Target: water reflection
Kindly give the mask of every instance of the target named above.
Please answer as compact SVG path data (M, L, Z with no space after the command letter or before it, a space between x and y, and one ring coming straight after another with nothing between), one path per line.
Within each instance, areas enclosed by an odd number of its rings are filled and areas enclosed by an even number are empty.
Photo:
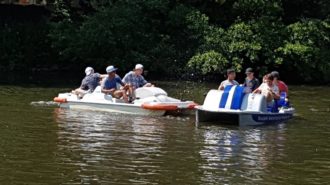
M61 109L55 109L55 118L58 125L59 150L65 155L65 161L80 167L80 171L85 175L80 180L84 182L89 182L105 180L107 182L117 182L112 178L116 175L121 182L124 179L138 183L149 183L148 179L140 180L134 178L143 179L144 176L154 174L160 167L161 161L155 161L154 158L160 157L163 151L161 151L162 147L164 126L162 122L152 117L135 117L127 115L115 114L111 114L99 112L78 111ZM100 176L92 176L86 175L91 173L95 168L101 172L107 171L108 174Z
M175 178L174 182L186 184L207 184L220 182L243 182L247 180L260 180L270 169L271 161L282 160L286 139L286 129L285 124L263 127L250 128L228 127L213 125L207 125L197 129L192 121L184 123L175 119L163 117L139 117L126 115L97 112L78 111L61 109L55 109L55 118L59 128L57 132L59 141L57 145L62 156L62 162L69 163L78 168L77 174L79 181L86 182L102 181L116 183L121 182L143 184L157 183L160 179L167 183L172 183L174 179L168 179L168 175ZM118 182L112 178L118 178Z
M204 174L201 178L201 182L207 183L212 181L216 182L221 180L223 183L243 182L247 180L262 180L262 177L267 173L269 165L275 160L279 160L283 155L283 148L285 147L286 129L284 124L271 126L271 130L269 127L245 128L227 128L210 126L203 134L203 141L204 139L203 147L200 151L200 155L203 160L201 167L204 171Z
M0 146L0 184L250 184L328 184L330 180L329 172L330 168L329 155L330 151L329 102L329 87L290 87L292 101L300 116L285 124L252 128L225 127L220 125L204 125L199 128L194 127L194 118L184 119L173 117L137 117L125 115L112 115L108 113L55 109L51 106L38 106L45 104L39 100L48 100L59 92L66 91L70 89L29 88L2 86L0 90L1 99L0 112L0 135L1 139ZM203 98L204 89L210 89L203 84L192 90L189 83L191 97L183 97L189 99ZM181 85L174 88L171 82L167 87L172 89L170 95L183 90ZM38 101L37 106L31 106L30 102Z

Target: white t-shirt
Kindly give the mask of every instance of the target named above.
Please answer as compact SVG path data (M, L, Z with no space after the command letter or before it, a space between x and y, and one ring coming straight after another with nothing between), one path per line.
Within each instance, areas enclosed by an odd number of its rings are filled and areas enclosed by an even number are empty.
M223 81L222 81L220 85L221 88L223 85L224 89L227 85L239 85L239 83L238 82L234 80L230 81L228 79Z
M260 91L261 89L261 94L264 94L262 95L267 96L268 93L271 89L275 94L279 94L279 89L277 85L273 84L272 88L271 86L270 88L266 83L262 83L258 88Z

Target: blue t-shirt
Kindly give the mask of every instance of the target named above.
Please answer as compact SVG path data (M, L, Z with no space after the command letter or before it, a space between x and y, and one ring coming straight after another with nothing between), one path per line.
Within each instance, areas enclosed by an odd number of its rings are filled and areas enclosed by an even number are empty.
M103 80L101 85L102 89L106 89L108 90L113 88L117 89L117 83L121 84L122 85L124 84L121 79L117 74L114 78L110 79L108 78L110 77L107 77Z
M80 88L84 90L90 90L92 93L98 85L100 77L100 74L98 73L94 73L92 74L91 74L85 77L82 81Z
M251 79L253 80L249 80L247 77L244 82L244 87L247 87L248 89L248 93L252 92L259 87L260 84L258 79L256 78Z
M131 84L132 85L134 89L136 89L145 85L146 83L147 85L147 82L142 75L134 75L136 74L132 71L128 73L124 76L123 81L128 84Z

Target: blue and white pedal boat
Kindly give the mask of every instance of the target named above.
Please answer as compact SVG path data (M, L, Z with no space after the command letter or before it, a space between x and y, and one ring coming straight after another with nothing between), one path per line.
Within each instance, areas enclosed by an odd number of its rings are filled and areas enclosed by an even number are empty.
M207 95L204 101L203 105L194 107L196 108L196 124L203 122L211 122L231 124L235 124L241 126L257 125L279 123L286 122L292 118L295 110L291 107L280 106L272 107L267 107L266 98L260 94L244 93L244 87L238 86L227 86L223 91L217 90L210 90ZM285 97L281 97L278 103L283 103Z

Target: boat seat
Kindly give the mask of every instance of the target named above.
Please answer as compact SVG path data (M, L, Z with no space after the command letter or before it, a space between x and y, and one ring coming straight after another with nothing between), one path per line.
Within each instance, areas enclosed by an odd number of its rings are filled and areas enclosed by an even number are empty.
M142 88L138 88L135 90L136 98L137 98L141 99L153 96L158 96L162 95L167 96L167 93L163 90L159 88L155 87L140 87Z
M257 94L249 93L250 94L245 94L242 102L241 109L243 111L264 112L267 112L267 105L266 98L262 95L261 94Z
M287 96L286 92L281 92L280 97L280 99L276 100L274 100L274 102L272 106L268 107L267 108L268 112L279 112L279 108L282 107L288 107L289 105L287 101L284 100L288 97Z
M220 101L219 108L230 109L237 110L241 108L241 106L244 96L244 87L236 85L230 85L226 86L221 97Z
M288 106L288 102L285 100L287 97L287 93L285 92L281 92L280 97L280 99L276 101L278 101L278 106L283 107L284 106Z
M97 86L93 92L94 94L97 93L102 93L101 90L101 86Z

